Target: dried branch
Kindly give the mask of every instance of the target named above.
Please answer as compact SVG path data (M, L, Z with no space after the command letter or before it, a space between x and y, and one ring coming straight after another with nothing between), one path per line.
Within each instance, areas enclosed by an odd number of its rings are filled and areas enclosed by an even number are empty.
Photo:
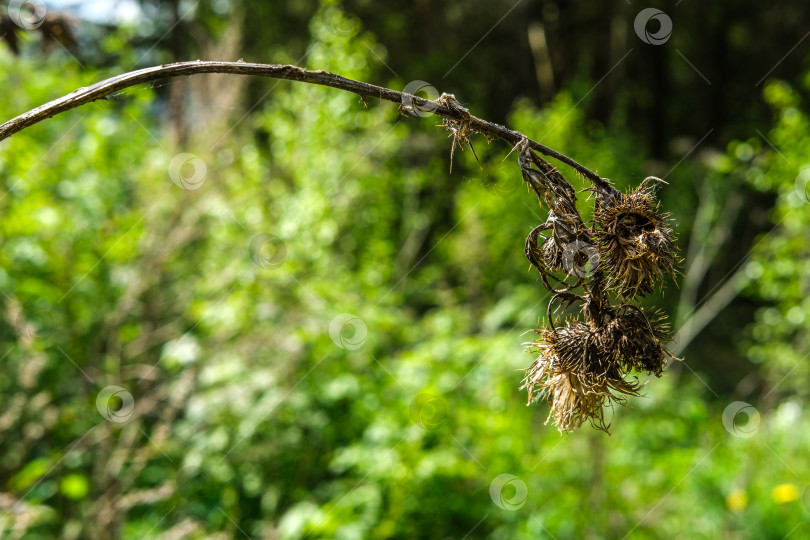
M432 101L416 96L348 78L320 70L309 70L292 65L264 64L237 62L199 61L181 62L146 68L116 76L87 87L80 88L66 95L20 115L0 126L0 141L28 127L61 113L106 97L131 86L174 77L205 73L263 76L331 87L354 93L362 97L378 98L402 105L411 104L423 112L427 112L452 120L465 123L469 131L490 135L506 141L514 146L526 138L531 148L542 154L553 158L572 167L595 185L609 190L610 182L569 157L538 142L528 139L521 133L471 115L465 110L456 106L450 101Z

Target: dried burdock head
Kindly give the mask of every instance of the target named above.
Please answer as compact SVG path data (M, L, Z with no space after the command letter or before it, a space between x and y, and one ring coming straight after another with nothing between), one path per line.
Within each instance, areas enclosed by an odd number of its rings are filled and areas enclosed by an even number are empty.
M649 314L629 303L611 304L611 291L627 300L653 292L666 275L675 277L676 252L667 216L660 213L647 179L635 190L622 195L607 179L591 178L596 195L593 222L585 224L577 208L576 192L559 171L530 149L525 141L515 147L520 149L518 160L524 181L533 189L541 204L548 205L548 219L529 233L525 249L527 258L539 272L543 286L553 294L548 313L549 328L538 330L539 339L528 344L528 349L539 356L526 372L521 388L528 390L529 404L544 398L551 406L547 422L552 419L561 432L575 431L587 420L597 429L608 431L603 407L637 395L641 385L631 372L644 372L660 376L671 355L662 343L670 338L667 326L658 314ZM563 311L580 303L582 320L567 321L563 328L555 328L553 304Z
M669 359L675 358L662 343L671 340L670 328L663 314L659 312L647 313L643 310L634 306L625 305L626 312L618 314L605 328L606 339L617 350L623 371L628 372L632 370L653 374L659 378Z
M673 242L673 234L668 222L668 214L659 213L658 204L648 183L655 178L649 177L633 192L611 197L598 197L593 220L599 227L595 233L601 255L601 268L608 279L608 288L617 289L621 296L630 299L652 293L655 285L663 281L664 276L675 277L675 266L677 262L677 249Z
M587 420L596 428L606 432L609 428L604 419L604 406L612 397L605 383L599 384L599 381L593 381L593 376L568 373L561 373L554 375L549 375L542 382L540 397L545 396L551 407L546 423L553 418L555 424L560 432L571 432L576 430Z
M621 365L618 361L618 351L605 333L603 328L594 328L580 322L569 321L566 326L557 330L537 330L541 340L528 344L528 349L539 354L537 359L527 371L522 387L528 389L529 403L545 398L551 406L547 423L552 417L560 433L575 431L587 420L597 429L607 431L609 427L604 420L604 406L614 401L623 401L625 395L637 395L639 386L625 380L621 372Z

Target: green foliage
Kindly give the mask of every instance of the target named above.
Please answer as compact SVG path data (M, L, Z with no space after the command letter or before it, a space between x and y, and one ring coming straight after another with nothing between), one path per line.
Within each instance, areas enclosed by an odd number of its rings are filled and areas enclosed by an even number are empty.
M810 119L802 106L800 94L784 82L772 81L765 86L764 97L774 110L774 126L766 135L774 148L758 148L747 142L736 143L732 148L737 161L746 168L745 179L758 190L776 195L775 203L769 214L770 227L757 241L746 271L753 282L751 292L769 303L757 311L755 321L751 327L751 338L746 345L746 352L754 362L767 365L769 386L777 393L806 397L810 372L806 360L810 347L808 340L807 321L810 317L810 251L807 244L807 231L810 224L810 191L807 186L810 175L806 150L810 134Z

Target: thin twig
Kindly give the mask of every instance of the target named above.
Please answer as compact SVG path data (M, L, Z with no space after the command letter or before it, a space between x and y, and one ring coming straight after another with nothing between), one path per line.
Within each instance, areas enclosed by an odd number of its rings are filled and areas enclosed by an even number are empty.
M373 97L400 104L411 103L421 111L428 112L447 118L469 122L469 128L474 131L494 136L508 142L514 146L526 138L531 148L570 166L598 187L608 188L610 182L567 156L533 140L527 138L519 132L465 113L457 108L447 106L416 96L348 78L320 70L309 70L292 65L262 64L242 62L199 61L181 62L141 69L116 76L87 87L80 88L66 95L20 115L0 126L0 141L24 129L53 116L91 102L105 98L111 94L138 84L174 77L205 73L264 76L332 87L351 92L363 97Z

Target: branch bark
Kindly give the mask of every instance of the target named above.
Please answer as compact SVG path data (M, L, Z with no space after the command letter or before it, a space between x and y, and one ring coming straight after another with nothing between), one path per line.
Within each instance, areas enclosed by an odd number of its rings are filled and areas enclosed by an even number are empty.
M457 121L468 122L469 129L505 140L513 146L526 139L531 148L570 166L594 184L605 189L610 189L610 182L569 157L540 143L527 138L522 133L468 114L462 109L448 106L416 96L367 83L346 78L339 75L319 70L309 70L292 65L264 64L237 62L199 61L181 62L146 68L119 75L77 90L18 116L0 126L0 141L24 129L61 113L100 99L104 99L111 94L138 84L174 77L205 73L263 76L331 87L354 93L362 97L377 98L399 104L411 103L424 111Z

